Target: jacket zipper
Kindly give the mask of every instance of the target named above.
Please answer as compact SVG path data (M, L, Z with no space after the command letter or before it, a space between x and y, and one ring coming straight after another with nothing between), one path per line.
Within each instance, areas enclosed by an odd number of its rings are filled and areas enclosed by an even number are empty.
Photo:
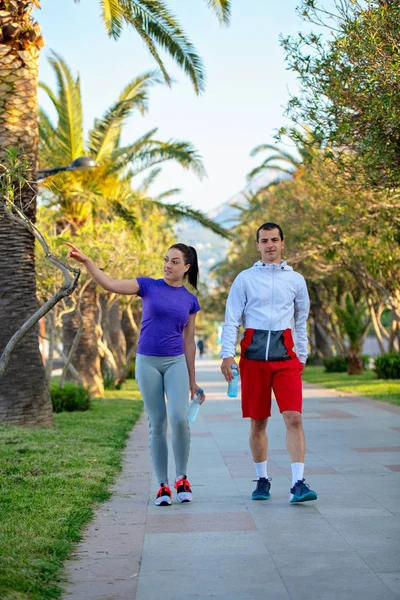
M273 312L274 292L274 282L275 270L275 266L273 266L272 271L272 283L271 304L270 315L269 328L267 341L266 352L266 362L268 359L269 350L270 344L271 332L272 316Z

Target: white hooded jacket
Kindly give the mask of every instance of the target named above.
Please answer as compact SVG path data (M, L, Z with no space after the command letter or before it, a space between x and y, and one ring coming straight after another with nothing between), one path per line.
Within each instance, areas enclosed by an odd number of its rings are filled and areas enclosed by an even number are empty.
M308 341L306 327L310 304L306 283L304 277L295 271L284 260L279 264L271 264L258 261L250 268L241 272L235 279L230 290L226 306L225 322L222 334L222 348L220 354L221 358L235 357L237 338L240 324L246 329L265 330L269 332L282 331L290 328L294 318L296 347L297 356L302 363L306 363L308 352L307 347ZM269 337L265 355L267 361L269 349Z

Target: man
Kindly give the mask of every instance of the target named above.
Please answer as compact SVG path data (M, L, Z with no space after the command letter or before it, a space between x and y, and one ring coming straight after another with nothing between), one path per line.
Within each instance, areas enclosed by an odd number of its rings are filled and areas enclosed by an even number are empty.
M306 325L309 309L309 298L304 277L296 272L281 258L285 243L281 227L275 223L269 222L258 227L256 239L261 258L254 266L240 273L233 282L227 301L225 321L222 335L221 370L227 382L233 379L232 366L235 362L236 339L241 323L245 330L241 343L241 355L239 366L241 380L243 417L251 418L250 445L258 481L252 496L253 500L267 500L270 496L270 481L267 470L267 454L268 440L266 430L271 411L271 387L274 393L287 430L287 448L291 458L292 484L290 491L290 502L303 502L317 499L317 494L309 488L303 477L304 471L305 440L301 417L302 405L302 382L301 377L307 358L307 341ZM294 346L291 329L291 322L294 317L297 355L293 350Z

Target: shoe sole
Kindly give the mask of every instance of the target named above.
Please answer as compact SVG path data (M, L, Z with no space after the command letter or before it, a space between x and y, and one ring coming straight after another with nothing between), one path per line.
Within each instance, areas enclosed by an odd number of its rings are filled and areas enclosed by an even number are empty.
M177 496L177 502L180 503L186 503L191 502L193 498L189 499L179 499Z
M316 500L317 498L317 494L315 493L311 493L311 492L299 498L294 497L294 498L290 500L290 503L299 503Z
M253 497L252 495L252 500L256 501L263 500L268 500L270 497L270 495L266 496L261 496Z
M171 499L168 497L163 497L160 499L156 499L155 501L155 505L158 506L170 506L171 504ZM160 500L159 502L157 501Z

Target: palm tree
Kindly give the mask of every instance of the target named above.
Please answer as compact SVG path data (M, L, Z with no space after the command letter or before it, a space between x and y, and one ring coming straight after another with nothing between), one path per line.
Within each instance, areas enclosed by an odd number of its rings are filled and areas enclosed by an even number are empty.
M31 16L32 9L40 7L40 0L0 0L0 21L2 37L0 49L0 78L1 88L0 111L0 149L13 147L21 150L31 170L31 182L23 186L20 193L19 206L28 217L34 221L36 212L36 177L38 150L37 102L38 64L40 50L44 43L39 26ZM156 0L100 0L103 21L109 36L118 38L124 26L131 26L144 41L149 51L158 64L168 84L170 79L159 54L159 49L165 50L190 78L197 94L204 89L204 71L200 58L175 17L164 2ZM14 333L36 308L34 237L20 226L13 224L5 217L4 203L0 197L0 279L2 286L0 293L0 353ZM6 372L0 382L0 420L20 424L49 423L52 419L51 404L39 349L37 328L33 328L23 339L17 348ZM230 15L230 0L206 0L207 4L216 14L221 23L228 24ZM5 162L5 154L0 150L0 163Z
M156 137L157 129L153 129L126 146L121 146L121 135L126 119L134 110L144 114L148 110L149 88L159 81L155 72L149 72L134 78L124 89L102 118L96 119L85 143L83 136L83 120L80 78L74 78L68 66L60 56L52 51L49 61L56 75L57 87L56 93L46 84L40 84L51 100L57 113L57 125L53 124L48 115L41 108L39 112L39 129L40 133L39 152L40 161L49 166L70 163L82 154L90 155L100 165L95 170L79 174L65 172L43 182L44 189L51 190L46 202L59 207L69 225L75 229L90 218L95 220L114 212L132 224L135 220L135 206L147 204L154 206L173 219L190 219L224 237L228 236L227 231L202 213L180 203L163 203L164 199L178 193L178 189L169 190L157 196L149 196L149 189L160 171L159 165L172 160L187 170L191 170L200 178L206 174L202 160L196 149L190 142L178 140L161 141ZM136 183L137 178L151 169L141 182Z
M274 153L268 155L261 164L251 170L247 177L249 181L253 180L269 171L282 173L284 177L292 177L306 165L312 161L315 154L320 152L321 146L312 131L305 127L302 131L297 128L291 128L288 134L295 146L295 153L288 152L273 144L261 144L257 146L251 151L250 156L254 157L265 151L271 151ZM269 184L272 185L280 181L282 177Z
M139 228L141 211L156 208L173 222L182 218L191 219L216 232L226 236L226 232L202 213L178 203L166 205L162 200L180 191L175 189L167 191L155 198L148 196L149 187L161 169L155 166L172 159L186 169L191 169L201 178L204 174L204 167L196 149L188 142L172 140L165 143L155 137L157 130L153 129L125 147L121 145L121 132L126 119L135 109L143 113L147 110L149 89L157 80L155 73L147 73L133 79L123 90L114 104L109 108L101 119L96 119L85 144L83 137L82 99L79 78L74 78L66 63L57 54L52 53L50 61L56 76L58 90L54 93L49 86L41 84L55 107L58 119L56 126L41 109L39 122L40 138L40 159L48 165L57 164L69 164L80 155L88 154L101 165L93 171L80 174L64 173L45 181L44 186L49 190L45 202L57 209L59 226L73 235L83 225L91 223L94 227L116 215L121 216L134 229ZM87 287L82 300L83 329L81 341L77 350L80 359L77 368L84 385L89 386L96 395L103 394L96 328L96 315L98 311L98 297L96 285ZM79 324L75 316L67 315L64 321L64 346L68 352ZM135 179L149 168L150 172L137 188L133 187Z

